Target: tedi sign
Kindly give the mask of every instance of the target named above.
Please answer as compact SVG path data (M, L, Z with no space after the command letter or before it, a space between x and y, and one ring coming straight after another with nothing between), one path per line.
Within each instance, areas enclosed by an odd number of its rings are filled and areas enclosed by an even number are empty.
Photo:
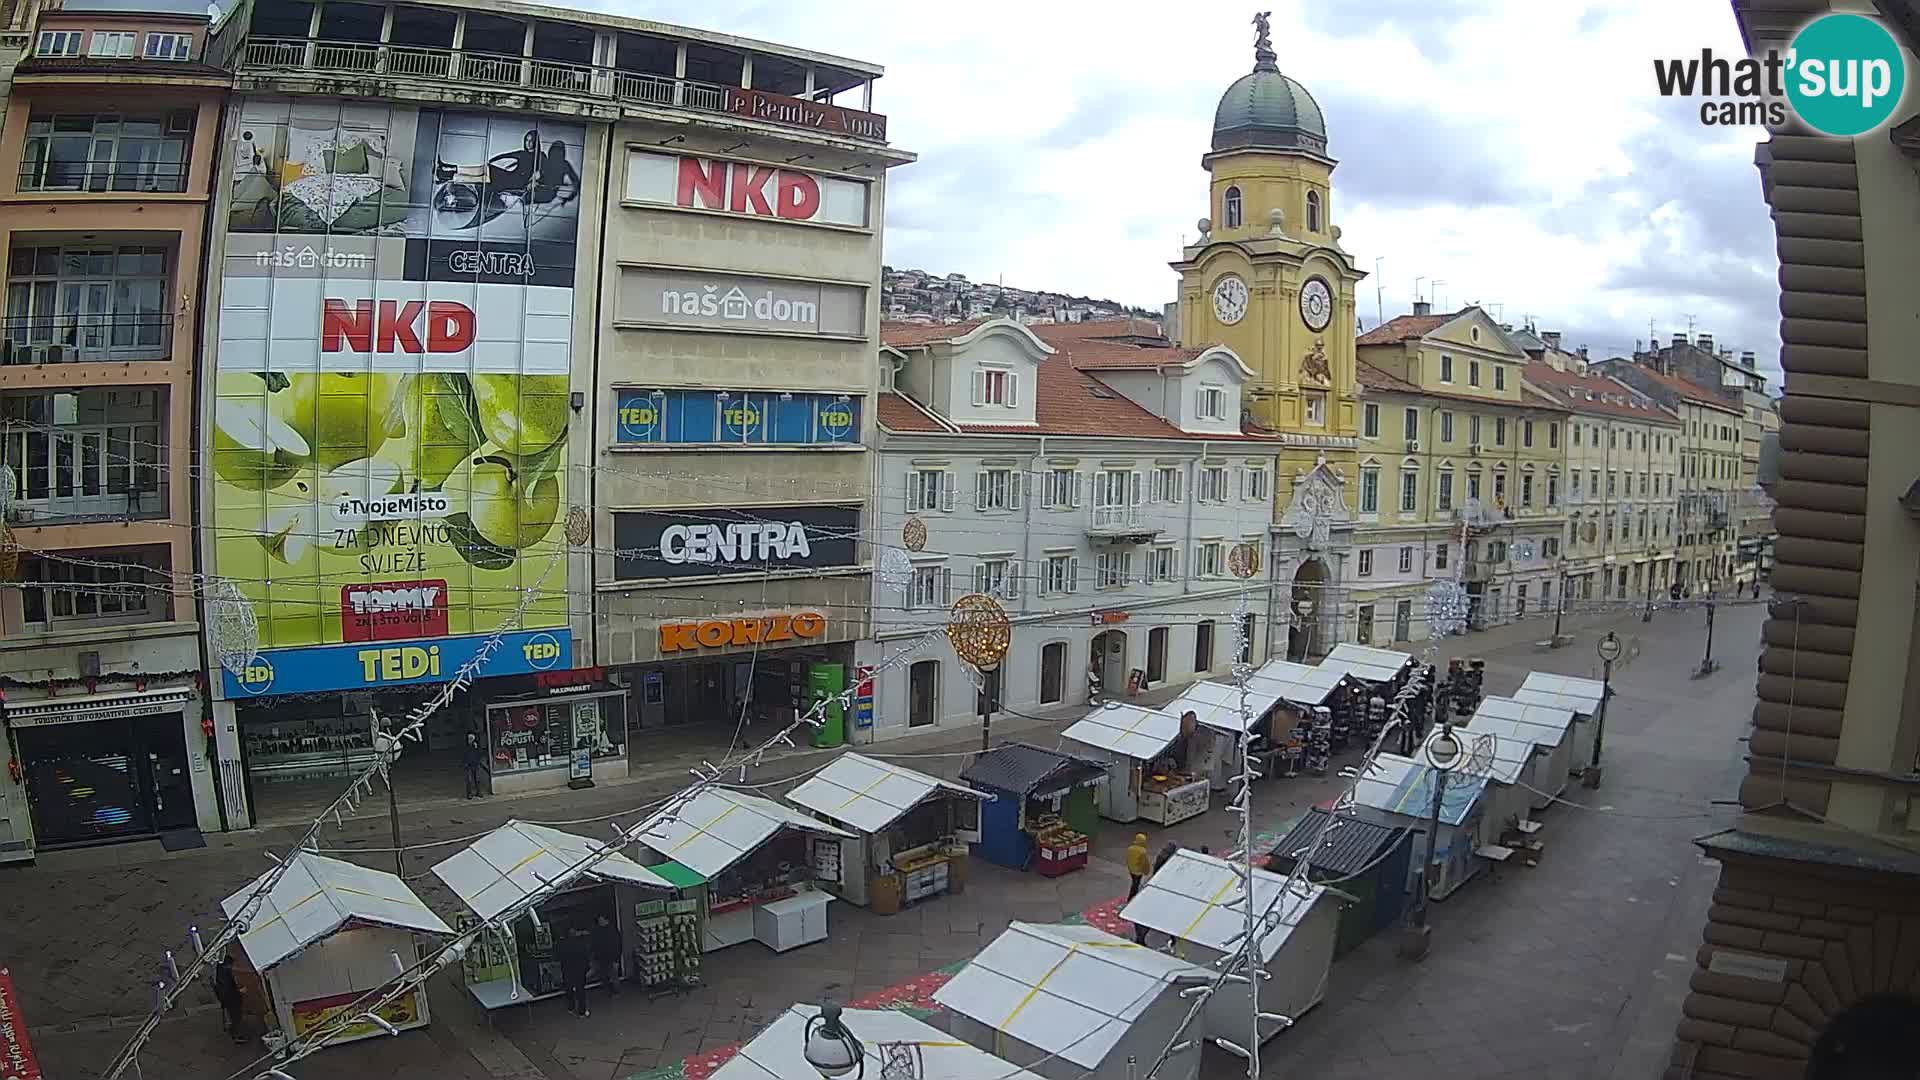
M1714 126L1779 126L1786 122L1789 107L1807 127L1827 135L1848 137L1872 131L1887 122L1905 94L1905 53L1882 23L1863 15L1828 14L1806 24L1794 37L1787 52L1727 59L1704 48L1698 57L1657 58L1653 61L1657 90L1664 97L1699 97L1701 123Z
M833 569L856 565L859 511L851 507L772 508L686 513L624 512L614 514L616 578L623 580L750 573L777 570Z

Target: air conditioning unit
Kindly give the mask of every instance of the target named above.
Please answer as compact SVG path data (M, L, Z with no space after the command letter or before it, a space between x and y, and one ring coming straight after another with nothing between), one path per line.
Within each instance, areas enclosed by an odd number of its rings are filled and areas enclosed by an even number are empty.
M1469 453L1476 456L1481 454L1483 448L1481 443L1472 443L1469 447Z
M1406 448L1408 452L1417 452L1421 449L1419 439L1415 438L1406 440Z

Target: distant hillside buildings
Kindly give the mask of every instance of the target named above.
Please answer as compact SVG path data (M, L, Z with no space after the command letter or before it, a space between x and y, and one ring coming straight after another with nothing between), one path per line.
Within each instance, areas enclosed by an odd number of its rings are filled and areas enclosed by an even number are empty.
M1024 323L1070 323L1111 320L1137 316L1158 320L1158 314L1112 301L1043 290L1031 290L990 283L974 283L958 272L941 275L917 269L897 269L883 266L882 309L889 321L935 324L1001 317Z

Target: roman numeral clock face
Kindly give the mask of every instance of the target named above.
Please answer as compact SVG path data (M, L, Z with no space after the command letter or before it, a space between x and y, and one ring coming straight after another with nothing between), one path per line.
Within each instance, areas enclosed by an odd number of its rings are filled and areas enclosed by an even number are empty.
M1304 321L1310 330L1317 332L1324 330L1330 321L1332 313L1332 300L1329 286L1324 279L1315 276L1304 283L1299 294L1300 311Z
M1229 274L1218 279L1212 291L1213 310L1218 320L1225 325L1235 325L1243 319L1247 310L1249 291L1244 281L1237 276Z

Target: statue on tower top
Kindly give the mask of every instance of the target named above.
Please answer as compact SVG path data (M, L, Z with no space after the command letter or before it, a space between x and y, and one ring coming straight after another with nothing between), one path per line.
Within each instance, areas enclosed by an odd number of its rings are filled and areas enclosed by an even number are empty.
M1256 30L1255 54L1256 62L1254 70L1277 71L1277 55L1273 48L1270 36L1270 21L1271 11L1255 12L1252 23Z

